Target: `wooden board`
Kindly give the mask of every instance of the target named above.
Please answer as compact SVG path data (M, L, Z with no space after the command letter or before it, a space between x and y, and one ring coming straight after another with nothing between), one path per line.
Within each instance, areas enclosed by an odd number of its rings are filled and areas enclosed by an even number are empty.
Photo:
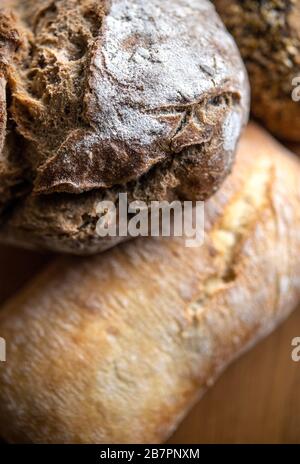
M217 383L193 409L169 442L186 444L200 443L300 443L300 363L293 362L291 358L291 340L295 337L300 336L300 310L297 310L278 330L235 363L224 373ZM19 289L21 285L42 267L51 258L46 255L17 250L6 247L0 247L0 303Z
M291 340L295 337L300 336L300 309L295 311L285 323L271 335L227 369L215 385L194 408L169 443L300 443L300 363L293 362L291 358Z

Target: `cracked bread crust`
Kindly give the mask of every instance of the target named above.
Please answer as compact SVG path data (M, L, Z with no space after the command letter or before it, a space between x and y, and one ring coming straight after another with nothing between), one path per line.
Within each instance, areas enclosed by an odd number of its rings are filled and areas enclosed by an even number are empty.
M14 137L11 122L8 117L7 90L8 67L11 55L15 52L16 48L20 45L19 36L16 30L13 26L14 22L12 15L4 15L0 8L0 216L10 202L17 194L20 184L23 184L23 177L24 167L18 161L18 148L16 144L18 136Z
M19 137L22 148L17 164L27 188L25 196L13 204L4 219L1 234L7 240L72 252L91 253L105 249L107 245L91 236L89 227L94 216L95 199L110 197L121 191L145 201L173 198L198 200L208 198L216 191L232 167L236 145L242 129L248 118L249 90L246 72L234 42L223 26L210 2L191 0L162 1L128 0L45 0L37 2L32 0L3 0L0 24L11 21L2 38L5 46L13 30L19 43L14 52L10 52L6 61L4 78L8 96L7 109L14 133Z
M283 139L296 142L300 142L300 103L292 100L292 94L295 87L293 83L294 78L299 78L300 74L300 0L269 0L262 2L251 0L213 0L218 12L237 42L249 74L252 93L252 112L273 134Z

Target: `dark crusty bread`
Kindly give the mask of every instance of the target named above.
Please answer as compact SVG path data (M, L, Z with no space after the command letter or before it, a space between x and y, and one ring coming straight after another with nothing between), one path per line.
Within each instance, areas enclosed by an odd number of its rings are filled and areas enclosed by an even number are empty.
M129 196L145 200L176 199L204 199L214 193L231 169L236 145L242 127L248 118L249 92L247 76L235 43L222 24L210 2L203 0L151 0L1 0L0 23L1 103L1 140L13 133L13 141L4 141L6 148L1 154L0 180L4 203L3 231L0 235L12 241L77 253L90 253L107 248L107 241L94 241L95 203L104 198L115 198L119 191L128 192ZM20 199L15 203L15 186Z
M300 91L295 88L300 85L300 0L265 0L261 2L254 0L214 0L217 9L229 30L233 35L239 47L249 73L252 92L252 110L254 115L275 135L283 139L294 141L300 141L300 102L292 99L293 91L300 96Z
M61 443L156 443L165 440L197 398L211 385L222 369L239 354L273 329L299 303L300 295L300 187L299 183L300 163L267 135L255 127L250 127L241 142L236 165L232 174L218 193L207 202L205 246L198 248L186 248L182 239L143 239L130 242L100 256L87 259L66 257L58 260L6 305L0 313L0 335L7 341L7 362L0 364L0 435L12 442Z

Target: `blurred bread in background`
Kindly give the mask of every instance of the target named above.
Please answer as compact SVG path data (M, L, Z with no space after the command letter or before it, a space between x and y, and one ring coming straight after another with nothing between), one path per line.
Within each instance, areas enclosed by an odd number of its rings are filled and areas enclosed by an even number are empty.
M229 30L235 38L248 71L251 85L252 99L252 113L258 119L276 136L287 141L300 142L300 0L265 0L261 2L254 0L213 0L218 12Z

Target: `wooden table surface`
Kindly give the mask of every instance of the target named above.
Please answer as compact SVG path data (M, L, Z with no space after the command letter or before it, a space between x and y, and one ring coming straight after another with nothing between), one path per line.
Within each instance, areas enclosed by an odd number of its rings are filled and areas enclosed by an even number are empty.
M216 384L193 409L169 442L187 444L206 443L300 443L300 363L293 362L291 358L291 340L295 337L300 335L300 310L296 311L278 330L231 366L223 375ZM0 304L15 292L33 275L49 261L50 256L0 246Z

